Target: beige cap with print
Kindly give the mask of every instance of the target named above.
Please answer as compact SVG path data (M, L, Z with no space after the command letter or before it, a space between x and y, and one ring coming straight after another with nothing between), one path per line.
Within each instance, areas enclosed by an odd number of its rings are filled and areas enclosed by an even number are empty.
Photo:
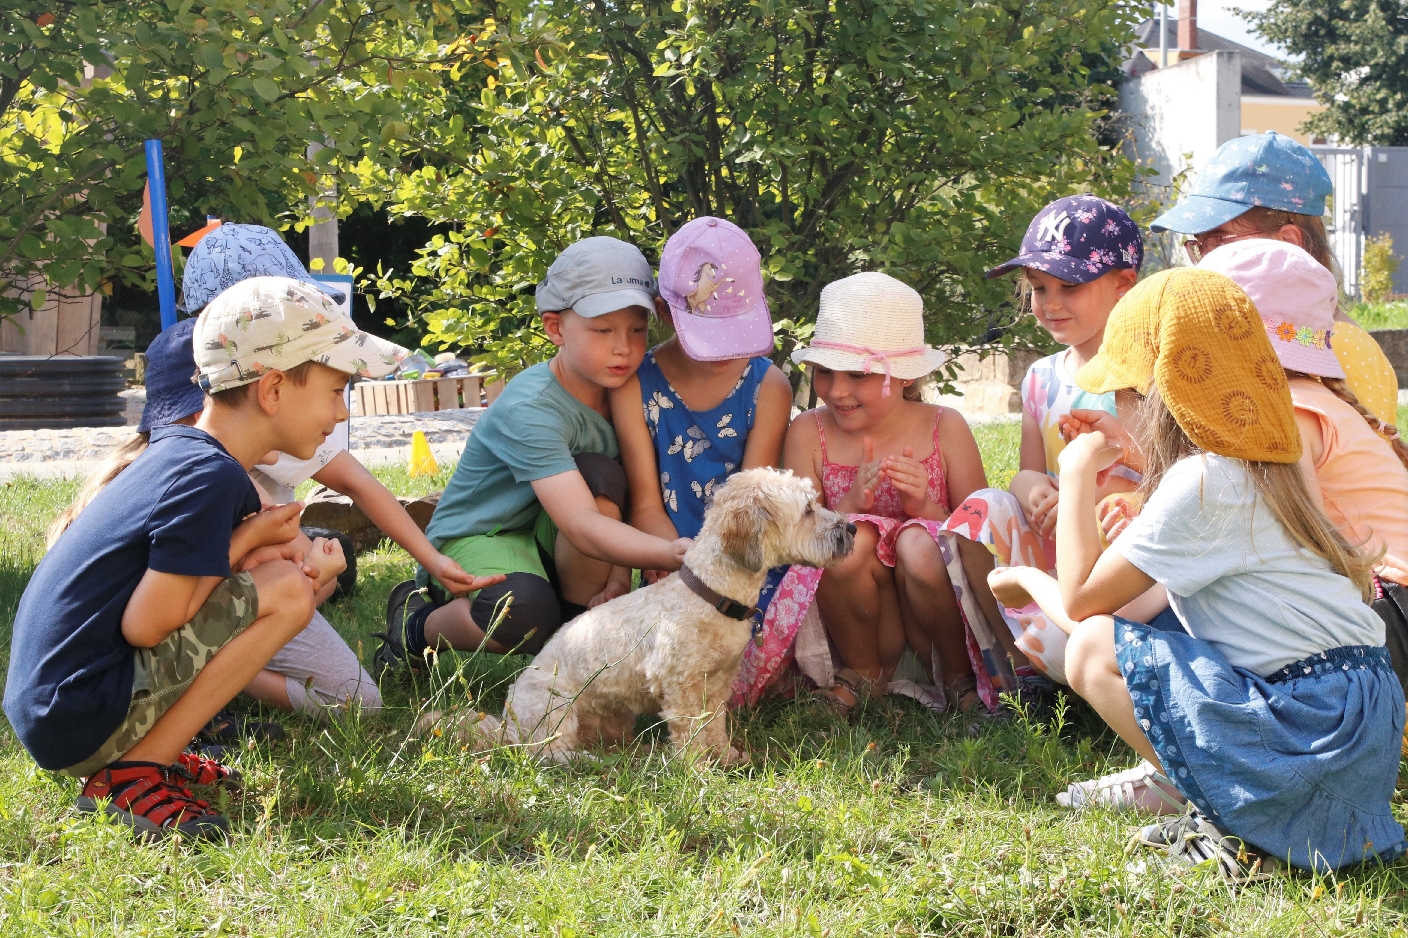
M199 373L198 384L209 393L232 389L254 382L271 370L286 371L306 362L316 362L348 374L372 379L390 374L408 353L400 346L357 329L336 303L314 285L285 277L253 277L234 284L211 301L200 314L194 332L194 351Z

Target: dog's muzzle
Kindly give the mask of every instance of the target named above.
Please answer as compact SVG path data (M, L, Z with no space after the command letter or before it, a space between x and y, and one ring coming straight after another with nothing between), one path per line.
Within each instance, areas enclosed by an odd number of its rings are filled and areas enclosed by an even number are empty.
M847 522L835 526L832 530L830 537L833 548L832 562L839 561L850 554L854 545L854 539L857 529L854 523Z

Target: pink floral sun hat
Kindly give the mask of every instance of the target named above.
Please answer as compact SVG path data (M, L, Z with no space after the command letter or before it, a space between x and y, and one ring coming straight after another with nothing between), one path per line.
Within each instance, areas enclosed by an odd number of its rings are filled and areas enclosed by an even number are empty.
M1330 340L1338 299L1338 288L1333 274L1300 247L1274 239L1256 238L1231 242L1215 249L1204 257L1197 267L1226 275L1245 291L1256 306L1278 358L1286 369L1328 378L1345 378L1345 373L1332 349Z

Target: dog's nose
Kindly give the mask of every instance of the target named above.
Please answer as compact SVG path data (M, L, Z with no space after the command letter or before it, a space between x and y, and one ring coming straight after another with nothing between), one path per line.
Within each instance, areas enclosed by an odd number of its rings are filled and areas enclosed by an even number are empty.
M848 522L846 526L847 533L854 536L857 530L856 525L853 523Z

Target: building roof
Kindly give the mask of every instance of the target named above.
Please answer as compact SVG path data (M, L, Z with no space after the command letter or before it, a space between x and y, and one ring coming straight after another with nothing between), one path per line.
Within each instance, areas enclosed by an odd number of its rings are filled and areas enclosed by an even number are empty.
M1200 28L1198 32L1198 51L1233 51L1240 54L1242 70L1242 94L1310 98L1314 96L1310 85L1303 80L1287 81L1281 77L1287 68L1283 61ZM1135 29L1135 40L1130 49L1131 57L1124 63L1125 73L1137 76L1153 69L1159 48L1158 17L1141 22ZM1166 21L1167 45L1172 60L1177 51L1177 17L1169 16Z

